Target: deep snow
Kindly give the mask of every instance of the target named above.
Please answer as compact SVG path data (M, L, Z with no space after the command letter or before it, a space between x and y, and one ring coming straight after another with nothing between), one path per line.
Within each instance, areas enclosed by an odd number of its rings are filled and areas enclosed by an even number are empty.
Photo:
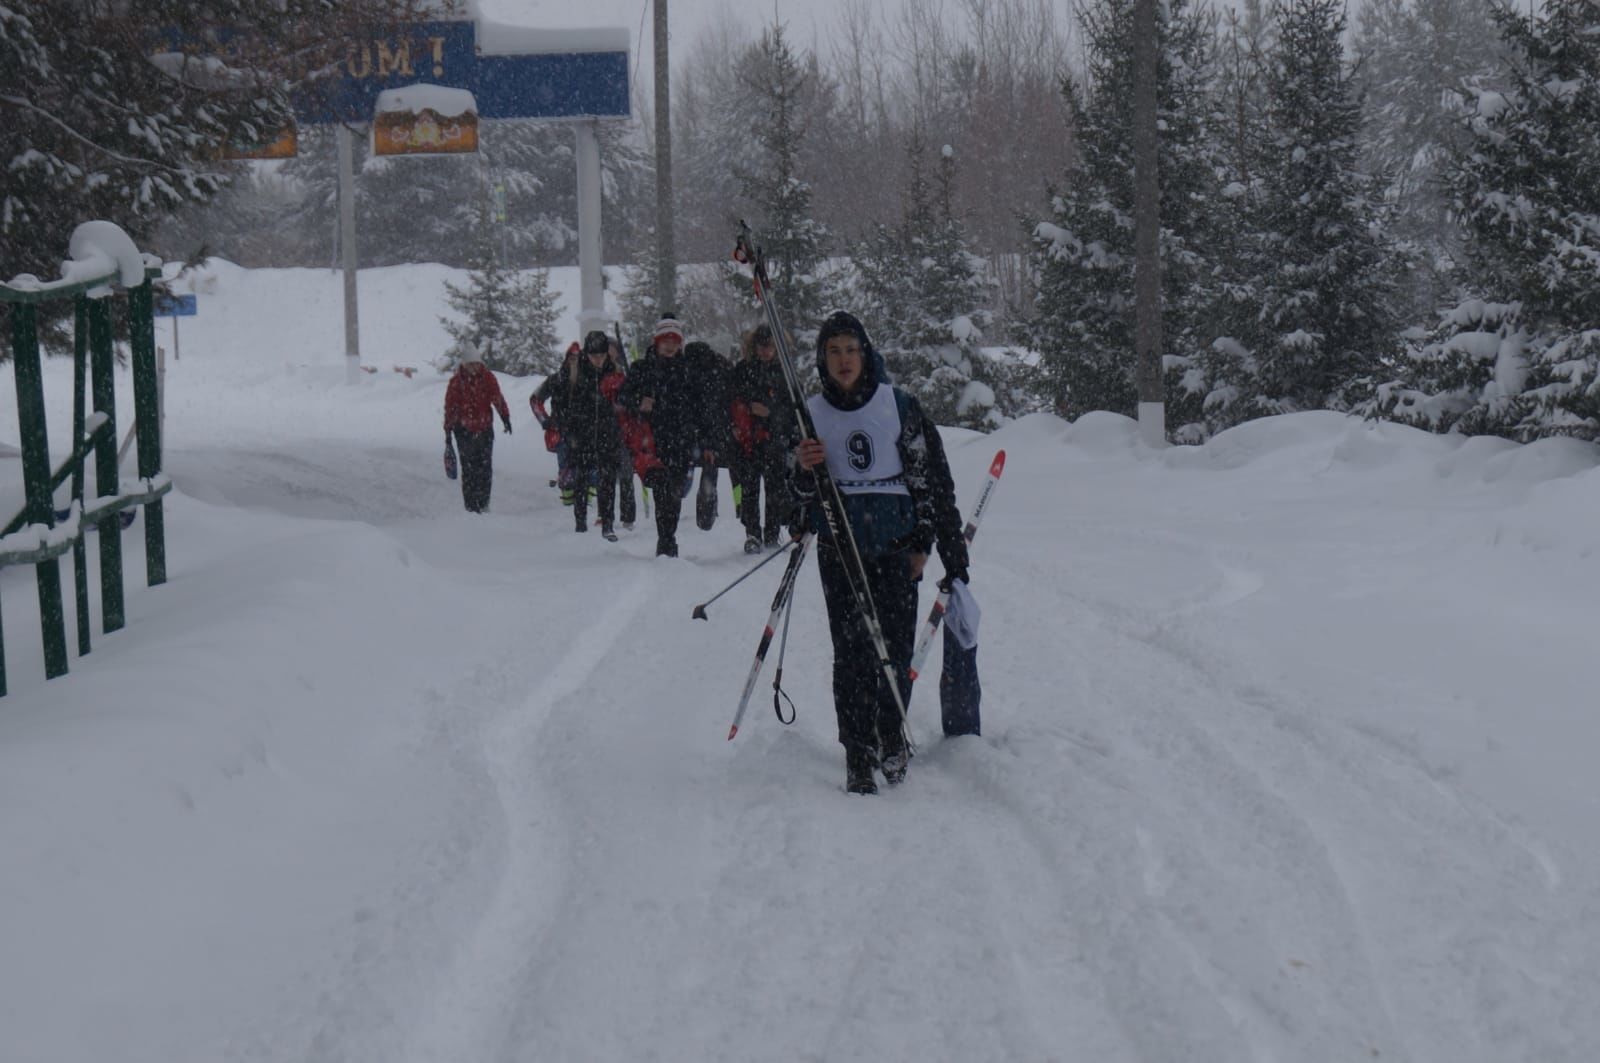
M973 586L983 605L984 738L940 739L935 685L920 685L911 708L920 749L905 786L874 798L847 798L828 694L828 648L814 568L802 577L785 677L800 714L793 728L774 721L765 679L737 741L723 740L778 575L774 565L690 623L688 611L746 567L726 490L715 530L682 532L683 559L654 559L646 521L615 545L572 533L525 401L533 382L504 379L518 434L499 440L492 516L469 518L439 466L442 376L393 374L391 364L424 366L443 345L441 267L363 271L363 343L382 373L345 385L336 272L239 270L219 263L206 276L167 379L169 585L144 589L139 523L128 536L129 625L46 684L31 571L0 573L10 696L0 701L0 1059L21 1061L1072 1060L1585 1061L1600 1058L1600 781L1591 661L1600 578L1600 472L1592 446L1449 439L1317 413L1251 423L1198 448L1148 450L1123 417L1029 418L988 436L946 433L964 505L997 447L1008 449L1008 468L974 551ZM55 450L65 453L70 365L46 366ZM0 503L16 508L21 470L0 456ZM15 402L0 399L0 445L16 442ZM574 331L575 271L557 271Z

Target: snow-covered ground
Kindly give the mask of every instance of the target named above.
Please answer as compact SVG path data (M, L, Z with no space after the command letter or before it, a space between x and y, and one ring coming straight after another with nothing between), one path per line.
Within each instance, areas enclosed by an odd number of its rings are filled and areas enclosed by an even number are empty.
M779 726L764 682L737 741L723 739L778 576L773 566L690 622L690 610L746 567L728 497L713 532L684 531L682 559L654 559L646 521L615 545L573 533L525 402L533 382L504 379L518 434L499 440L492 516L468 517L440 468L442 377L391 373L442 348L440 267L364 272L362 341L381 374L344 384L338 274L216 266L167 375L169 585L144 588L140 523L128 533L129 625L45 683L32 571L0 575L10 696L0 701L0 1060L77 1063L222 1061L885 1060L1592 1062L1600 1053L1600 733L1592 664L1600 586L1600 454L1583 444L1464 441L1313 413L1248 424L1198 449L1145 450L1127 419L1032 417L990 436L947 434L958 484L969 505L995 448L1008 450L1008 468L974 552L973 586L983 605L984 737L941 740L934 684L918 689L911 710L920 748L905 786L872 799L846 797L829 696L827 642L814 570L802 577L784 676L799 720ZM70 366L46 366L55 450L65 452ZM0 457L0 503L20 500L17 459ZM0 396L0 444L16 443L15 402Z

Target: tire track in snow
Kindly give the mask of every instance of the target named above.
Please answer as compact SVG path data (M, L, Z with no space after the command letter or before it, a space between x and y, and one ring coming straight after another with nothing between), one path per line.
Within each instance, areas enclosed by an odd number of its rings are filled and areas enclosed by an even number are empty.
M1008 806L1029 831L1042 860L1056 868L1080 904L1078 919L1085 946L1105 971L1111 1009L1143 1053L1157 1052L1173 1039L1232 1059L1347 1055L1355 1046L1328 1043L1306 1056L1308 1027L1339 1028L1326 1015L1344 1013L1348 1027L1370 1028L1372 1044L1387 1049L1396 1042L1372 961L1360 944L1363 927L1336 863L1315 827L1283 797L1257 764L1251 746L1221 739L1212 722L1226 724L1231 694L1209 666L1173 653L1147 627L1151 618L1110 603L1092 602L1062 588L1056 594L1068 619L1060 643L1074 649L1058 669L1071 672L1077 703L1067 711L1116 753L1102 766L1110 772L1062 785L1048 775L1048 750L1059 756L1067 739L1045 714L987 741L1016 741L1026 786L974 780L996 802ZM1226 572L1216 593L1200 600L1235 601L1260 585L1245 573ZM1333 968L1333 980L1296 987L1306 981L1291 948ZM1023 563L1003 577L1037 588L1050 586L1049 574ZM1228 912L1232 927L1208 925L1207 912ZM1266 898L1269 911L1246 912L1244 898ZM1196 839L1226 842L1223 852L1207 852Z
M567 819L542 814L552 803L541 798L542 780L531 771L533 743L553 712L583 689L615 645L627 623L647 600L656 580L647 576L622 580L624 586L605 609L571 639L554 668L525 700L490 727L483 741L485 760L496 790L507 833L507 860L490 899L418 1030L412 1036L406 1057L416 1063L452 1063L459 1060L492 1060L503 1050L507 1027L520 1006L516 995L536 952L535 944L553 913L545 907L563 890L565 862L543 858L553 830L566 837Z

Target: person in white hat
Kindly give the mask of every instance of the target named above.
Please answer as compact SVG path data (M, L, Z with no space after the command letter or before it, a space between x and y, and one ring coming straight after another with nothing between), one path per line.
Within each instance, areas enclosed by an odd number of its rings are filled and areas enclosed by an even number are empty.
M654 439L654 454L661 464L649 473L646 483L654 492L658 538L656 556L677 557L676 533L680 516L684 486L695 464L715 465L717 452L703 441L720 439L721 426L711 421L702 392L704 383L682 355L685 325L669 312L654 325L652 347L630 369L619 397L622 406L648 420Z
M494 374L483 364L484 352L470 339L458 344L460 364L447 386L444 413L444 431L453 438L459 453L460 480L465 508L470 512L480 513L488 510L492 486L493 420L495 412L499 412L506 434L512 433L509 408Z

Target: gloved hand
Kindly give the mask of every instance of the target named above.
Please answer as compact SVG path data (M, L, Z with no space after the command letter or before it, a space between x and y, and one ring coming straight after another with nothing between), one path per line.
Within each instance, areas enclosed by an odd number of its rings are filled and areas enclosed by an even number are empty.
M964 564L953 568L947 568L945 577L941 580L939 585L942 590L948 591L954 581L958 581L970 584L968 569Z
M505 434L512 434L512 422L508 419L504 419L503 422Z

